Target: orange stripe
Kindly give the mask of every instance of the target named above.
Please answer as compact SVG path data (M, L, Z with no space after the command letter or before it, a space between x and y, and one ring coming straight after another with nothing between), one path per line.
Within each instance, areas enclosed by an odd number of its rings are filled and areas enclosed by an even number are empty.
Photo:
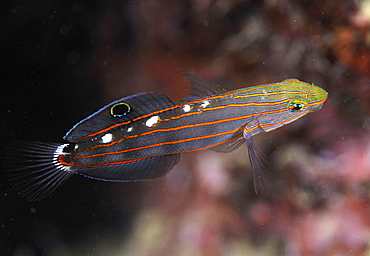
M301 114L297 115L294 116L288 119L286 119L282 121L277 122L270 124L264 125L262 124L258 125L262 128L265 128L277 125L278 124L280 124L288 122L293 119L299 118L301 116L307 114L307 112L302 112Z
M63 165L74 166L84 168L90 168L103 166L125 164L143 160L148 159L153 157L148 157L128 160L116 162L103 163L92 165L79 165L71 163L67 163L63 161L64 155L60 155L57 160ZM230 142L241 137L243 135L239 135L235 137L228 140L210 145L200 148L179 152L177 153L183 153L201 150L209 148ZM232 131L226 132L223 133L227 134L235 132L236 132L242 128L239 128ZM220 133L221 134L217 134L217 136L225 135ZM106 154L101 154L104 155Z
M259 127L261 127L261 126L259 123L247 129L247 127L245 127L243 132L248 133L254 130Z
M253 86L248 88L244 90L238 90L234 91L231 93L219 95L212 96L189 102L187 102L181 105L177 105L173 106L144 115L128 121L116 124L98 131L94 133L90 134L78 139L76 139L77 143L79 141L105 132L120 126L128 124L132 122L140 120L150 116L153 115L165 112L180 107L184 106L183 105L200 103L207 100L219 99L221 98L230 97L238 93L248 92L248 91L277 86L281 86L282 84L286 85L295 84L300 84L305 86L307 90L316 91L314 88L309 88L308 84L303 82L299 83L283 83L279 82L281 83L276 83L267 85L259 86ZM261 94L262 96L266 96L266 94ZM296 87L291 87L294 88ZM249 96L244 96L247 97Z
M324 100L312 103L308 103L309 106L315 106L323 104L326 100L326 97Z
M276 91L278 92L264 93L251 94L245 95L236 96L233 98L245 98L261 96L268 96L282 94L297 94L314 95L312 96L319 95L323 95L319 93L305 93L297 91L296 92L288 91ZM265 103L265 104L269 104L267 100Z
M134 121L135 121L148 117L152 115L157 114L170 110L174 109L178 107L178 105L176 105L165 109L159 110L133 119L125 122L119 123L93 133L81 138L80 138L75 141L80 141L80 140L100 134L115 128L120 126L128 124Z
M184 151L180 152L182 153L193 152L195 151L207 149L213 147L226 143L230 142L241 137L243 135L241 134L240 134L235 137L225 141L217 143L207 146L200 148ZM243 128L239 128L237 131L241 130Z
M85 150L87 151L84 152L101 147L108 147L122 142L125 140L139 137L159 132L166 132L180 130L182 129L198 127L208 125L218 124L226 122L237 121L237 120L246 119L257 116L267 114L271 114L283 112L284 112L290 109L289 108L285 108L283 109L271 111L267 111L262 113L256 113L243 116L224 119L214 121L210 122L200 123L185 125L177 127L167 128L158 129L139 134L136 135L126 136L121 139L120 140L105 144L99 144Z
M176 141L172 141L159 143L135 148L132 148L120 151L102 153L98 154L83 156L75 156L73 157L81 159L102 156L115 154L120 154L138 150L141 150L154 147L166 145L178 144L186 142L210 138L229 134L234 133L239 130L240 130L240 128L229 131L223 132L222 132L214 134L184 139ZM196 149L199 150L201 149Z
M277 105L290 101L290 98L283 100L267 104L265 103L256 102L254 103L242 103L238 104L234 103L220 106L214 107L210 107L199 110L201 111L191 112L187 113L172 117L165 119L161 119L157 124L161 121L168 121L183 118L181 117L185 117L193 115L201 114L202 112L209 111L224 109L231 107L245 107L254 105L258 106L262 106L266 105L270 106Z

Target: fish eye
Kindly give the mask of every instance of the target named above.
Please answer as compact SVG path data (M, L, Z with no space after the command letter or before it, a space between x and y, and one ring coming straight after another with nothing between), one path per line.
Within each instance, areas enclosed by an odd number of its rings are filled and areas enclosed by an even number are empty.
M298 111L302 109L303 108L303 104L299 103L292 103L290 106L291 111Z
M125 115L130 112L131 108L127 103L121 103L123 102L115 104L111 107L110 112L111 116L116 117L121 117Z

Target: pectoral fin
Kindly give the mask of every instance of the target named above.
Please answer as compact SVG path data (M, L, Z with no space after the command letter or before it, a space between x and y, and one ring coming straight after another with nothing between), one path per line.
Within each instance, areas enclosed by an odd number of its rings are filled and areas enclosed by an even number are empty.
M243 134L243 130L242 129L240 130L234 134L232 139L225 142L225 143L209 148L212 150L216 152L223 153L229 153L235 150L241 146L245 141L242 135Z
M247 129L252 127L247 125L243 131L243 135L246 141L247 141L248 153L251 164L252 171L254 184L254 188L257 195L259 191L264 191L265 189L266 179L269 174L269 165L265 155L264 154L257 146L251 136L255 133L250 132L255 130L249 130Z

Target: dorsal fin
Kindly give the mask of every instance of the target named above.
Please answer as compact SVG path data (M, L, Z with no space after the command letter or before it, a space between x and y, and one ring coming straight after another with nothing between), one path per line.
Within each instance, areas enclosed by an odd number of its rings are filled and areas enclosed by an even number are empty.
M220 94L222 94L228 92L227 90L216 84L201 77L194 75L190 73L184 73L185 76L190 80L192 87L191 93L186 96L182 101L183 102L187 102L195 99L198 98Z
M141 116L147 115L153 112L174 106L174 104L168 97L163 94L152 92L148 92L144 93L141 93L120 99L109 104L101 109L78 123L65 135L64 139L70 142L80 142L86 139L91 139L89 135L95 134L117 124L127 122ZM116 106L124 106L118 111L120 111L119 115L113 115L112 110ZM125 107L127 111L125 112Z

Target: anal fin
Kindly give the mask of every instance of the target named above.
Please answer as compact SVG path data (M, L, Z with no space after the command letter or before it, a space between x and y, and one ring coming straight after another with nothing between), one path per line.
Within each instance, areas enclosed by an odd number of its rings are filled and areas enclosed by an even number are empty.
M90 178L108 181L132 181L152 179L164 176L166 174L177 164L180 158L180 154L173 154L169 155L166 155L148 158L123 164L115 164L104 166L78 169L78 173Z

